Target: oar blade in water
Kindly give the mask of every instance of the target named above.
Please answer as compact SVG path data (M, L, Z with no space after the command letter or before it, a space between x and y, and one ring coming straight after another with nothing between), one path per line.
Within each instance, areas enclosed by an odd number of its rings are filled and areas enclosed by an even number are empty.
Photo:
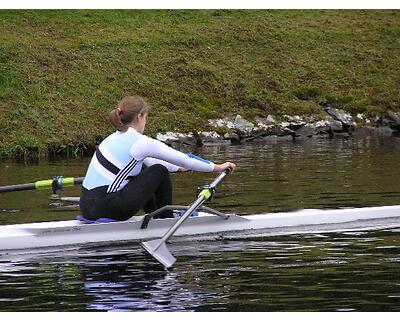
M176 259L170 252L166 245L165 241L164 241L160 239L156 239L156 240L147 241L142 243L143 248L162 264L167 268L169 268L175 263Z

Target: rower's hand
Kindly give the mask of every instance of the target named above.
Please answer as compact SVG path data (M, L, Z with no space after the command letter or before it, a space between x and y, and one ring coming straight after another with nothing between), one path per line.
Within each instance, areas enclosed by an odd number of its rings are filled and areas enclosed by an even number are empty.
M236 164L230 162L226 162L222 164L214 164L214 171L220 172L224 172L225 170L230 169L232 173L234 172L236 168Z

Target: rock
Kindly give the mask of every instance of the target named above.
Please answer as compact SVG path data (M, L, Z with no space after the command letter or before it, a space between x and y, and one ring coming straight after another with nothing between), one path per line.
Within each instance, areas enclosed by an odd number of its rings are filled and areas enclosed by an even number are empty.
M289 135L291 136L296 132L289 127L290 123L282 123L275 125L271 125L264 127L259 127L250 134L258 137L263 136L273 135L280 136L284 136Z
M341 122L344 125L344 129L346 129L350 127L353 128L355 127L355 124L351 115L342 110L337 109L328 106L324 108L325 112L331 116L336 120Z
M235 131L245 133L251 132L254 128L254 124L241 117L242 116L238 115L233 118L225 117L227 118L221 119L212 119L208 120L209 125L216 127L224 127L229 129L233 129Z
M170 132L163 133L165 134L159 133L157 134L156 139L169 145L181 145L179 144L195 146L197 144L197 140L193 134L192 133L186 134Z
M232 143L236 144L240 143L240 139L239 135L235 134L237 133L230 132L229 133L225 133L224 138L225 140L229 140Z
M176 142L179 140L178 135L177 133L171 132L167 132L165 133L157 133L156 139L162 142L166 143L167 141Z
M295 139L299 139L304 138L311 137L319 135L339 135L343 133L347 133L347 130L345 130L343 125L340 121L333 119L330 115L326 119L314 122L308 122L296 130L293 135ZM309 119L313 120L312 118Z
M388 116L390 120L389 122L389 126L393 129L398 130L400 130L400 113L397 113L389 110L388 112Z
M272 131L272 134L274 134L278 136L285 136L289 135L291 138L295 133L295 131L291 129L287 126L275 126Z
M226 139L217 133L213 131L211 132L199 132L197 136L199 144L204 146L221 145L230 145L232 141Z
M365 121L366 118L364 114L358 113L356 116L357 119L361 121Z
M308 124L308 125L313 127L315 131L316 134L327 134L331 133L332 130L330 125L330 121L326 119L327 120L321 120L314 123Z
M338 133L342 133L346 131L341 121L336 120L329 116L327 119L318 121L312 124L311 124L314 128L317 134L321 135L322 134L328 134L333 135Z
M296 115L294 116L284 115L283 118L288 121L295 124L305 124L305 121L303 117Z
M367 118L364 114L359 113L359 114L355 115L358 121L359 126L360 124L363 125L367 125L371 123L371 120Z
M400 113L397 113L389 110L388 112L388 116L399 126L400 126Z
M255 127L254 124L241 117L240 115L237 115L234 120L234 129L240 132L251 132L254 128Z
M333 120L328 120L328 124L332 132L336 133L340 133L345 131L345 129L342 122L337 120L331 119Z
M230 129L234 129L235 127L235 126L234 122L235 118L231 118L227 117L226 118L220 119L209 119L208 121L209 125L213 126L214 127L224 127Z
M279 124L279 125L284 128L288 128L290 126L290 122L284 121Z
M209 119L208 122L209 125L215 127L227 127L227 120L226 120L227 118L223 119ZM233 121L232 124L233 126Z
M281 125L295 131L299 129L310 121L306 121L305 118L302 117L297 115L295 116L284 115L283 117L286 121L283 122L279 125Z
M266 119L266 122L271 124L275 124L276 122L275 118L271 115L268 115Z
M263 118L257 117L255 119L256 124L258 128L270 128L277 123L274 117L270 115L268 115L267 118Z

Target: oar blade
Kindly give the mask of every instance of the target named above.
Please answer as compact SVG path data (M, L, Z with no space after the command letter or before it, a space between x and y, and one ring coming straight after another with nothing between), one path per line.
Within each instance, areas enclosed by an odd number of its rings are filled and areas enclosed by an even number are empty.
M167 268L169 268L175 263L176 259L170 252L164 241L160 239L156 239L156 240L147 241L142 243L143 248L156 259Z

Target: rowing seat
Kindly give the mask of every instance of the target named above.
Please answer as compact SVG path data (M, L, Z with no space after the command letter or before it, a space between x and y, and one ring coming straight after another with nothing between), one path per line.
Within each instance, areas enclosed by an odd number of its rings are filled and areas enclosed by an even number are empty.
M118 221L113 219L107 218L100 218L96 220L90 220L85 218L81 215L77 215L75 219L83 223L88 224L103 223L107 223L116 222Z

